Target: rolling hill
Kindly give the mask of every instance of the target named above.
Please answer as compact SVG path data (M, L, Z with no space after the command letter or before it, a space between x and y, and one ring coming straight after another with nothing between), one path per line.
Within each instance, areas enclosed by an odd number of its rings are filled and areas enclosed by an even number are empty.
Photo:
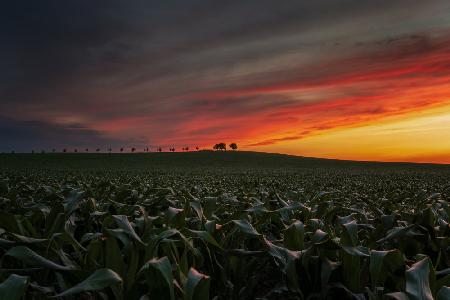
M40 170L44 169L51 170L94 171L153 171L178 170L182 171L227 170L241 171L246 170L262 170L273 169L289 171L304 169L333 169L337 168L366 169L387 169L394 170L398 169L421 170L450 170L450 165L405 163L367 162L314 158L271 153L240 151L215 152L211 151L197 151L199 152L151 153L104 154L92 153L69 153L23 154L0 154L0 170Z

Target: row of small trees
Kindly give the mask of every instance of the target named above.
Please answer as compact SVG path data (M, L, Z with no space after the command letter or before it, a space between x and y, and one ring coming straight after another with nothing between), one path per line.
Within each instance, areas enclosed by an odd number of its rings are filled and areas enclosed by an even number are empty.
M214 151L215 150L220 150L225 151L227 150L227 145L224 143L218 143L213 146ZM229 143L228 147L233 150L237 150L237 148L238 148L236 143ZM171 152L175 152L177 148L171 147L167 149ZM66 148L62 149L63 154L64 153L70 152L69 148ZM163 152L163 147L159 147L155 149L158 152ZM190 151L190 147L184 147L183 146L182 151ZM130 148L130 150L133 153L137 151L138 150L134 147ZM82 152L84 150L74 149L73 150L74 153ZM150 152L150 148L147 147L142 150L145 152ZM118 150L122 153L127 150L123 147ZM98 153L101 152L101 148L96 148L94 151ZM91 149L85 147L84 152L88 153ZM108 147L107 152L111 153L114 149ZM52 154L57 152L56 148L51 150ZM197 146L194 150L198 151L201 149ZM45 150L42 150L41 153L45 153ZM34 149L31 153L35 153ZM14 151L11 152L14 153Z
M162 147L157 147L159 148L155 148L156 152L164 152ZM67 148L65 148L61 150L63 151L61 152L66 153L71 152L71 150ZM76 148L72 150L75 153L83 152L83 150L80 150ZM143 148L143 152L151 152L149 147ZM133 147L129 149L131 150L129 151L133 153L137 151L138 150L134 147ZM177 148L169 148L167 149L171 152L175 152ZM119 150L121 153L126 152L126 148L120 148ZM92 151L96 152L101 152L101 148L97 148ZM111 148L107 148L106 151L110 153L114 150ZM186 148L182 148L183 151L189 151L189 147L184 147ZM91 149L87 148L85 150L84 148L84 152L88 153ZM52 154L57 152L56 148L51 150ZM41 149L41 153L45 153L46 151ZM30 152L35 153L36 153L34 149ZM198 151L199 147L194 148Z

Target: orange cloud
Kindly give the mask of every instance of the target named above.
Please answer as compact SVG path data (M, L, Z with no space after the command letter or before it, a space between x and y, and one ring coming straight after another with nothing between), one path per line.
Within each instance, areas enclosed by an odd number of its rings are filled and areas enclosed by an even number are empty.
M419 37L412 37L366 49L360 52L350 53L347 57L321 64L298 67L297 72L285 71L290 76L277 76L276 72L268 75L263 84L254 81L239 83L238 87L212 90L173 98L171 101L178 101L180 108L173 104L152 114L95 122L91 124L93 128L113 134L151 136L149 143L157 143L161 145L181 145L194 143L200 146L209 146L220 140L237 142L249 149L277 149L278 145L304 140L319 135L324 135L329 132L347 130L367 125L382 125L387 121L408 119L414 114L437 107L444 107L450 103L450 42L446 39L429 40ZM303 154L301 148L294 154ZM419 161L421 158L410 158Z

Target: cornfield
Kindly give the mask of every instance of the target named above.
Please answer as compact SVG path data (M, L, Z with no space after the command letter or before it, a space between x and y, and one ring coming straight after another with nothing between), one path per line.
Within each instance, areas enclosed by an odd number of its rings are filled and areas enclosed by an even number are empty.
M3 171L0 175L0 299L44 299L51 298L78 299L390 299L450 299L450 189L449 172L434 171L388 170L380 169L370 172L337 168L326 170L309 169L285 172L281 170L256 170L189 172L172 168L168 171L140 172L76 172L49 170Z

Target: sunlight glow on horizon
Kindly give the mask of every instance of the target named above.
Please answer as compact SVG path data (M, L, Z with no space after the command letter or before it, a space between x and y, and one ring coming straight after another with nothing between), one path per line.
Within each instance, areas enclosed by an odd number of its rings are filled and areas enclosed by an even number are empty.
M10 4L5 6L5 22L1 55L4 78L0 82L0 152L30 152L37 149L91 148L181 149L185 147L211 149L214 144L236 142L242 150L290 153L303 156L372 160L449 162L450 62L450 1L415 1L413 5L399 1L348 1L341 3L330 1L250 1L242 6L228 1L218 4L206 1L145 2L133 3L114 1L105 5L75 1Z
M450 105L423 112L415 113L401 119L387 121L354 128L346 128L338 130L333 130L295 141L280 142L276 145L258 147L258 151L273 151L297 155L354 160L381 161L399 161L422 162L450 164Z

